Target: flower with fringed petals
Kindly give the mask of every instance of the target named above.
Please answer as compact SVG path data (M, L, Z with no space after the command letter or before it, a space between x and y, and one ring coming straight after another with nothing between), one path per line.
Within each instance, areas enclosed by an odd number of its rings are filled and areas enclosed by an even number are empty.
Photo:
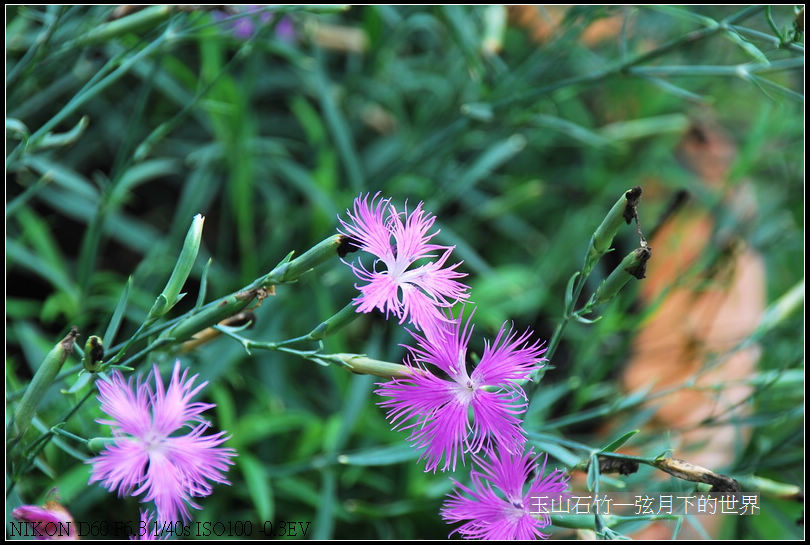
M381 384L376 393L389 399L378 404L388 409L387 417L396 429L411 429L410 440L416 448L424 449L420 458L427 458L426 471L435 471L444 459L442 470L455 469L458 460L464 461L464 452L474 453L491 444L499 444L513 452L522 451L525 440L519 416L527 408L526 396L519 381L528 380L531 372L539 367L544 350L538 342L530 342L531 330L520 334L503 325L492 344L487 343L478 364L468 373L467 350L472 330L469 320L464 324L461 315L433 330L430 335L411 334L417 342L417 347L409 347L410 356L404 363L413 370L409 376Z
M354 300L358 312L368 313L376 308L388 315L393 314L403 324L406 320L422 331L445 319L442 310L468 298L469 287L457 280L467 275L454 270L462 263L445 266L454 247L434 244L429 242L439 231L429 232L436 218L423 211L421 201L412 212L398 212L389 198L380 198L378 193L369 201L369 195L360 195L355 199L352 212L347 210L348 220L339 219L341 226L340 232L356 247L377 257L370 270L361 263L350 264L354 274L366 284L354 286L361 292Z
M228 439L224 431L210 435L203 435L210 425L201 414L216 405L191 401L208 383L204 382L194 387L197 374L187 379L188 369L180 373L180 362L176 360L169 386L165 388L156 365L153 370L154 390L139 376L137 382L125 380L120 372L114 371L109 380L97 380L101 410L111 418L96 421L111 427L114 439L98 456L88 461L93 465L90 482L101 481L104 487L121 495L145 495L141 501L145 502L154 500L158 519L165 521L190 520L189 507L201 508L192 498L211 495L212 482L230 484L223 476L236 453L234 449L219 446Z
M465 522L450 534L457 532L466 539L507 540L546 539L550 536L540 531L552 524L549 514L552 504L561 505L568 488L568 478L563 471L557 469L545 475L547 456L540 467L538 463L539 455L535 456L531 450L526 453L511 453L502 448L497 451L487 448L481 457L475 457L480 469L471 471L471 483L469 487L455 481L456 489L450 493L442 508L441 515L447 523Z

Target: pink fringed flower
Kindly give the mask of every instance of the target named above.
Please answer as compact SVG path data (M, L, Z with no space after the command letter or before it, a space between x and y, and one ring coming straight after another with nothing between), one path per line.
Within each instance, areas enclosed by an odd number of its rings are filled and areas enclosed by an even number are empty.
M412 430L409 438L416 448L426 448L419 459L427 458L426 471L435 471L444 457L442 470L455 469L458 458L464 459L464 450L474 453L493 442L513 452L522 451L525 440L518 415L524 411L527 404L525 393L518 381L528 379L531 372L539 366L544 350L538 342L529 343L530 333L529 329L521 335L502 327L492 344L487 343L479 363L468 374L466 354L472 329L469 322L462 328L462 320L461 315L426 337L411 333L419 345L415 348L408 347L411 355L404 363L413 369L412 375L382 384L376 393L389 399L379 404L388 409L387 418L396 428Z
M17 520L28 523L30 533L22 534L26 537L32 536L39 540L75 540L79 539L72 516L65 507L53 500L47 502L44 506L28 505L22 505L12 510L12 516Z
M361 293L354 301L358 312L368 313L375 308L394 315L403 323L407 320L423 331L446 319L440 309L453 306L457 301L467 299L469 287L456 280L467 275L455 270L461 262L445 267L453 248L428 242L439 232L428 233L436 219L423 211L421 201L411 214L397 212L389 199L379 199L378 193L369 201L369 195L356 197L352 212L347 211L349 221L340 220L342 234L350 238L352 243L360 249L376 256L371 271L361 264L351 264L353 273L367 284L355 286ZM417 260L431 260L414 268ZM381 263L385 268L378 268Z
M202 508L191 498L208 496L212 490L212 482L231 484L223 477L236 453L234 449L219 446L228 439L224 432L203 436L210 424L200 415L216 405L190 401L208 382L193 387L197 374L187 380L187 370L180 375L180 362L176 361L169 386L165 389L156 365L153 371L155 383L154 391L139 378L133 389L133 380L126 381L118 370L113 372L110 380L97 380L101 408L111 419L98 419L99 423L111 426L114 440L99 456L88 461L93 465L90 482L101 481L108 490L136 496L145 493L144 502L154 500L158 519L165 521L190 520L189 506L198 509ZM186 428L185 434L173 435Z
M466 522L451 533L457 532L467 539L496 540L510 540L545 539L550 537L540 531L552 523L549 515L552 503L559 506L565 497L568 486L568 478L562 470L555 470L545 476L546 458L538 471L538 456L534 456L531 450L525 454L512 454L501 448L498 454L488 449L485 454L489 460L477 459L480 469L471 471L471 484L470 488L454 481L458 488L448 495L441 512L443 519L449 523Z

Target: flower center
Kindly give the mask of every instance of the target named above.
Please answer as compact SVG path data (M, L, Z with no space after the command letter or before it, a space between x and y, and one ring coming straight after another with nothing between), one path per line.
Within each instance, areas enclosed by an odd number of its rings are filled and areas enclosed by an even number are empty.
M472 379L468 378L464 379L460 378L455 384L453 389L457 400L459 403L466 406L470 404L475 396L475 393L477 386Z
M509 505L503 505L503 514L505 518L511 522L516 522L528 514L521 500L509 499Z
M166 438L160 434L153 431L151 431L142 438L146 452L149 456L156 455L163 455L166 451Z

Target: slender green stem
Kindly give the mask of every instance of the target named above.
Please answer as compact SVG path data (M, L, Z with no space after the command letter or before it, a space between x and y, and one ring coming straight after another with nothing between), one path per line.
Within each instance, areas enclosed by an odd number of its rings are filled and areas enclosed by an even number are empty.
M164 5L156 5L147 7L130 15L99 25L75 40L66 44L66 48L106 42L112 39L125 34L151 28L157 23L166 19L172 14L172 6Z
M389 379L393 378L410 376L413 372L412 368L404 365L373 359L361 354L322 354L322 345L319 340L318 348L310 350L299 350L290 348L286 345L303 340L311 340L304 336L280 342L269 342L255 341L239 335L236 328L216 325L214 328L240 343L248 354L253 349L285 352L322 365L336 365L356 374L367 374Z
M792 99L800 103L804 101L804 94L794 91L793 90L778 84L768 79L760 77L755 75L751 75L751 81L760 87L764 94L768 95L760 86L765 86L780 92Z
M115 364L111 362L109 365L116 365L122 367L129 366L150 352L166 345L172 344L173 339L161 338L163 339L157 339L141 350L120 363Z
M18 469L9 480L9 485L7 488L7 496L14 488L20 476L29 471L36 459L54 435L52 429L43 435L28 448L26 457ZM62 419L53 426L57 427L62 425L68 421L95 392L92 388L68 411Z
M80 443L85 444L89 441L88 440L79 436L62 429L61 427L57 426L51 426L50 430L53 434L69 438Z
M649 52L633 56L620 63L588 75L572 77L544 86L520 95L516 95L494 103L492 108L501 108L517 102L531 101L564 87L576 85L597 83L610 77L628 72L630 68L659 57L684 45L693 43L711 36L728 29L729 25L745 19L763 10L765 6L750 6L725 19L714 26L710 26L688 33L665 44Z
M10 89L19 75L34 59L42 48L46 46L54 32L59 27L59 23L64 13L61 6L48 6L48 9L57 9L57 14L51 20L50 24L46 27L43 30L21 59L13 66L6 79L6 90Z
M214 326L221 321L241 311L269 289L278 284L295 282L303 274L332 257L337 255L336 250L341 241L340 235L334 235L317 244L297 258L292 260L287 257L271 271L240 290L202 306L191 310L168 323L160 326L153 331L148 329L155 323L157 318L147 319L121 348L113 347L109 352L115 354L108 364L115 364L119 362L132 344L154 332L160 331L160 337L148 346L126 360L123 364L131 364L157 348L186 341L199 331Z
M555 514L551 516L552 524L561 528L578 529L593 529L593 516L589 514ZM657 514L651 515L631 515L627 516L617 515L602 515L602 521L605 526L609 528L624 522L630 522L642 520L676 520L681 516L672 514Z
M134 362L159 347L184 341L203 329L214 326L220 321L241 310L276 284L295 282L303 274L337 254L337 250L342 240L338 234L321 242L293 261L289 255L268 274L257 279L246 288L189 312L163 327L161 335L147 346L123 362L121 366ZM30 469L34 459L55 433L49 431L34 443L38 448L27 448L27 457L12 477L8 490L12 490L18 477ZM108 362L107 365L117 364L136 341L144 336L143 332L151 327L159 317L153 316L146 319L131 338L122 345ZM312 358L321 350L300 351L276 345L275 349L308 358L322 364L332 355L320 355L318 359ZM87 393L56 426L66 423L95 392L91 388ZM16 420L24 424L31 419L26 415L33 415L33 409L22 410L22 417ZM32 406L24 394L20 405ZM56 372L52 372L53 377L49 376L48 384L53 382ZM31 386L25 391L32 400ZM345 323L345 317L339 312L340 321ZM337 359L333 363L341 363ZM266 348L270 349L271 342ZM23 435L18 433L19 439Z
M750 28L741 26L734 25L729 28L741 34L746 34L751 37L766 41L772 45L779 48L784 48L802 54L804 53L804 47L800 44L793 42L785 43L778 38Z
M780 45L785 42L785 40L778 28L773 19L772 12L772 8L770 5L766 7L766 19L773 32L779 39Z
M748 18L762 11L766 7L761 5L754 5L746 8L737 13L730 16L722 21L721 24L726 25L731 25Z
M638 67L630 68L628 72L634 75L657 76L729 76L746 77L752 74L761 74L801 68L804 66L804 58L794 57L787 59L778 60L767 64L753 64L725 65L714 66L702 65Z
M171 29L167 29L164 33L141 50L128 58L116 69L89 88L77 94L58 112L31 135L28 142L30 146L35 146L38 141L51 130L75 112L88 101L122 77L137 63L142 59L150 55L164 45L171 34ZM18 145L9 155L6 164L11 166L23 152L24 148L22 144Z
M613 240L620 227L625 223L630 223L637 213L636 208L642 192L641 187L634 187L622 193L595 230L588 245L581 269L576 274L576 283L571 289L571 279L566 287L566 303L561 322L556 328L545 354L547 360L552 361L566 327L571 318L578 314L573 312L587 280L598 260L609 250ZM532 376L536 389L539 383L539 372L534 372Z
M606 452L598 451L599 456L601 456L623 460L628 460L638 462L647 465L655 467L655 463L654 459L636 456L628 455L612 452Z
M562 319L555 330L544 356L547 360L552 361L566 327L572 317L576 303L584 287L586 278L585 269L584 265L580 271L573 293L571 301L564 310Z

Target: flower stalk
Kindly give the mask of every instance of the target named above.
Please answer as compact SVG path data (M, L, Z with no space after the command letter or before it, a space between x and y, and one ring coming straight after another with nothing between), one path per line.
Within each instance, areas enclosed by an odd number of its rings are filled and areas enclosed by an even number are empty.
M193 309L185 314L171 321L162 331L156 340L135 356L128 359L129 363L159 347L189 341L202 331L215 326L224 320L240 313L255 300L262 300L273 293L273 288L276 284L293 282L306 272L336 256L343 237L339 235L333 235L313 247L297 258L292 260L290 254L270 272L254 281L243 289L220 298L198 308ZM144 323L128 342L116 354L110 363L117 363L131 344L161 330L148 330L156 318Z
M549 343L546 358L551 362L567 325L572 317L578 316L581 312L575 312L575 306L589 276L598 260L608 251L617 232L623 222L629 224L634 219L638 219L637 207L642 191L641 187L637 186L624 192L622 196L618 199L593 234L586 253L582 269L574 274L571 278L566 289L565 302L565 307L562 319L555 330ZM623 279L624 273L612 279L610 283L604 290L612 290ZM532 380L538 383L540 370L533 372ZM646 242L641 238L642 247L646 247ZM617 286L615 294L621 286ZM603 295L607 295L607 291L603 291Z
M325 338L355 320L359 315L354 304L350 303L343 307L342 309L326 320L322 322L306 335L307 340L321 340Z
M282 262L266 275L255 281L249 288L261 287L266 289L277 284L294 282L303 274L334 257L343 241L343 235L333 235L317 244L295 259L291 261L292 253L287 256Z

